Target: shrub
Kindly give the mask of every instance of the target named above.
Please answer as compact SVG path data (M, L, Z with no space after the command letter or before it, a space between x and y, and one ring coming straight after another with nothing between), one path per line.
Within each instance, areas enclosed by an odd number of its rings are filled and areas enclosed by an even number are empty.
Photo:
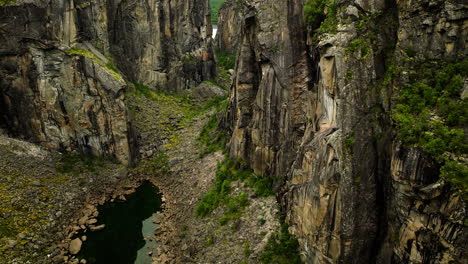
M260 258L261 263L268 264L298 264L302 263L299 253L299 244L297 239L293 235L289 234L288 229L288 225L284 223L281 225L281 229L279 233L273 233L269 239Z
M233 69L235 68L236 58L236 54L227 52L220 49L217 49L215 53L216 53L217 64L218 66L219 67L225 70Z
M307 23L314 28L318 28L323 21L326 17L324 12L325 10L327 0L307 0L304 6L304 18L306 22Z
M234 162L227 157L223 162L219 163L216 175L214 188L209 191L202 199L197 206L196 211L196 216L204 217L212 213L217 207L222 205L226 206L226 215L222 217L219 221L222 226L231 220L239 218L242 212L242 208L248 206L249 200L246 193L242 193L236 197L230 197L231 190L230 183L239 180L246 182L247 186L251 187L258 196L269 196L274 194L272 189L274 179L270 178L260 177L256 175L250 170L241 168L240 162Z
M218 119L216 114L212 114L208 122L202 129L197 139L200 142L204 145L204 149L201 152L201 156L204 156L208 154L213 153L217 151L222 151L225 149L227 133L223 130L219 129L218 130L220 122Z
M337 24L337 5L335 0L307 0L304 7L304 18L306 23L310 25L312 29L318 29L318 32L323 33L329 32L332 33L336 32Z
M401 87L397 99L397 104L393 111L392 115L396 125L398 137L407 145L421 148L433 158L442 165L440 176L446 179L465 193L468 191L468 169L465 163L457 162L458 157L468 154L468 144L465 132L468 116L468 100L459 97L464 84L464 80L468 75L468 60L465 60L449 64L438 62L425 62L411 74L409 83Z

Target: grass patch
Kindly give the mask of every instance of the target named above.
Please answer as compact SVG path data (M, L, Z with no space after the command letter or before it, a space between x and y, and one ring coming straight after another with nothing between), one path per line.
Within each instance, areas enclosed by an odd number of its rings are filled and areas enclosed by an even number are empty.
M215 187L206 194L199 203L196 208L196 216L203 217L210 215L214 210L220 206L226 206L226 216L220 219L220 224L225 224L230 220L235 219L242 208L248 205L248 199L247 194L243 193L236 197L230 197L231 188L230 184L234 181L239 180L245 182L247 186L251 187L254 191L256 195L264 197L269 196L274 194L272 189L273 185L273 178L267 178L256 176L251 170L241 168L241 164L238 164L227 158L224 161L218 164L218 168L216 174Z
M217 151L224 151L226 144L227 132L219 129L218 130L220 121L218 119L217 114L212 114L208 122L202 129L197 139L201 143L202 143L204 147L200 154L203 157L208 154L213 153Z
M261 263L266 264L301 264L302 262L300 258L299 251L299 243L297 239L292 235L288 231L288 224L282 223L280 232L273 233L270 237L260 257Z
M138 167L139 169L152 174L168 174L170 171L169 162L169 158L167 154L163 152L158 152L150 159L141 161Z

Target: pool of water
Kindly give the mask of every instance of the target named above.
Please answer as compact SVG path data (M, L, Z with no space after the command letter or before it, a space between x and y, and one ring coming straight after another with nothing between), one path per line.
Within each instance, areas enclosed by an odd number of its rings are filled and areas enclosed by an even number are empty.
M152 220L161 209L161 195L156 187L150 183L144 183L132 194L126 197L127 201L121 201L112 203L108 203L100 207L98 221L96 225L105 224L106 226L103 230L95 232L87 232L79 234L80 237L86 235L87 239L83 244L82 248L78 256L81 259L85 259L90 263L105 264L109 263L116 264L152 264L152 257L149 252L156 256L155 250L158 246L157 242L148 238L152 237L157 226Z

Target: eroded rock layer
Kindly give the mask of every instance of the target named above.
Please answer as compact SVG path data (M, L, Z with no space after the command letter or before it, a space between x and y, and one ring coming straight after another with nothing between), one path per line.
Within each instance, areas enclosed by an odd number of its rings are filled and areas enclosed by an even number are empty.
M328 29L324 26L318 30L305 22L303 11L305 0L276 0L260 1L245 1L247 11L243 16L235 78L231 91L228 121L231 127L230 156L247 161L257 174L284 179L279 194L290 230L299 237L304 261L309 263L446 263L467 261L467 247L466 206L457 189L439 177L439 165L418 148L404 147L397 138L391 117L395 105L394 95L408 80L405 71L412 71L419 61L408 58L408 46L414 53L436 61L457 61L467 56L467 6L461 1L336 1L336 15ZM400 69L394 77L391 72L396 68ZM224 34L232 34L233 30L226 30Z

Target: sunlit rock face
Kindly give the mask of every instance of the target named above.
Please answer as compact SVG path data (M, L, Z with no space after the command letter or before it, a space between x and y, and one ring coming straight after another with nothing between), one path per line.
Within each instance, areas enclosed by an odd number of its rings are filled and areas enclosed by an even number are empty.
M228 120L231 129L230 156L247 162L257 174L284 179L277 185L287 223L291 225L290 231L298 236L306 263L446 263L468 258L466 244L468 235L464 220L467 215L465 203L455 189L438 177L439 167L419 149L404 147L396 138L390 114L395 105L392 100L395 91L406 82L404 70L411 70L412 65L402 58L402 50L410 46L417 52L441 61L466 58L466 34L467 8L459 1L355 1L344 3L337 0L337 32L314 35L304 21L303 14L304 0L281 1L277 0L261 1L246 1L238 33L220 28L226 35L223 39L235 39L228 34L240 34L235 78L231 90ZM390 64L403 69L403 74L396 76L391 85L384 85ZM353 50L349 47L358 39L369 40L369 45Z
M155 88L180 91L193 87L214 75L215 71L213 54L211 46L211 29L208 0L190 1L103 1L19 0L14 3L0 8L0 124L10 135L23 138L50 148L66 151L74 151L97 156L110 156L123 163L130 163L135 149L125 103L126 81L143 83Z

